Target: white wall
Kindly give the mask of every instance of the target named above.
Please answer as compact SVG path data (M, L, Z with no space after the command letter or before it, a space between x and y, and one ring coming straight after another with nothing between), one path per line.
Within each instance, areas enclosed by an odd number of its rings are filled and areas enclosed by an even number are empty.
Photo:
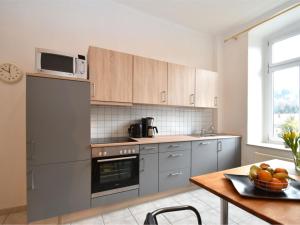
M214 70L214 40L212 36L193 31L144 14L107 0L1 0L0 5L1 10L0 17L1 36L0 47L0 62L14 62L26 71L34 71L34 47L39 47L74 53L81 53L86 54L89 45L112 49L187 65L195 66L206 69ZM0 115L0 177L1 181L0 192L0 209L22 205L26 204L25 171L25 83L24 79L18 84L10 85L0 82L0 102L1 106Z

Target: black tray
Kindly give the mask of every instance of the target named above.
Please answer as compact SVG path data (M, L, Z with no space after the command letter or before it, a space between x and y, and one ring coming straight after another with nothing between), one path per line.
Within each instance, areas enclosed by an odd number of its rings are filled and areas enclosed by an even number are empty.
M246 175L224 174L225 177L230 180L237 191L241 196L243 196L251 198L260 198L273 199L292 200L296 200L300 201L300 182L296 181L290 181L289 185L287 189L281 192L275 193L273 193L261 190L255 187L254 185L249 179L247 175Z

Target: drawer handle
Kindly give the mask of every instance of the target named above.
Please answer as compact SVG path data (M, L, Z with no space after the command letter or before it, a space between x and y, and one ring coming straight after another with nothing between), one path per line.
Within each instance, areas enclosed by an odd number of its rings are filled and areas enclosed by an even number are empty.
M211 142L200 142L199 145L207 145L211 144Z
M176 148L180 147L180 145L169 145L169 148Z
M184 155L182 154L171 154L167 157L171 158L180 157Z
M178 176L183 174L181 171L180 172L172 173L171 173L167 176Z
M157 148L155 147L144 147L141 149L146 150L155 150Z

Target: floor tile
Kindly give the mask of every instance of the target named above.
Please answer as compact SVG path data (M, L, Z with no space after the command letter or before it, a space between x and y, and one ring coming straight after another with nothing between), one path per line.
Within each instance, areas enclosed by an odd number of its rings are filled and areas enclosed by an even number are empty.
M244 225L269 225L269 223L267 223L267 222L256 217L252 215L246 219L239 222L239 224Z
M192 216L185 218L181 220L174 222L173 225L198 225L198 222L196 216Z
M103 216L103 220L105 225L137 225L137 222L130 212L128 208L120 210L111 213L105 214Z
M211 211L208 211L201 213L201 216L203 224L208 225L220 225L220 213L214 210L209 210ZM229 224L236 225L236 223L230 219L229 220Z
M133 215L142 213L143 212L147 212L145 213L151 212L157 209L157 208L152 202L148 202L146 203L145 203L137 205L134 206L129 208L130 211Z
M24 212L21 212L9 214L9 216L5 219L4 224L26 224L27 222L27 214L24 210Z
M208 205L212 208L216 210L220 210L220 198L217 196L206 191L202 189L199 190L191 192L191 196L192 195L197 199Z
M175 201L174 198L175 197L170 196L172 197L165 198L158 200L152 202L156 208L157 209L167 207L176 206L181 205Z
M146 212L141 212L143 213L135 214L133 215L139 225L143 225L147 214ZM169 223L167 219L162 215L158 215L157 217L158 223L160 225L171 225L171 223Z
M104 225L103 219L102 216L96 216L98 217L94 217L85 219L71 223L71 225Z
M240 208L231 204L229 204L229 210L228 208L229 214L229 218L230 218L234 221L238 223L239 222L243 220L245 220L250 217L253 216Z
M8 215L0 215L0 224L3 224Z

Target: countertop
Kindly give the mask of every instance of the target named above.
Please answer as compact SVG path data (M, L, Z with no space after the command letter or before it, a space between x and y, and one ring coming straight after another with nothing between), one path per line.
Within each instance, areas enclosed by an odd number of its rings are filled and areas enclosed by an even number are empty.
M115 143L95 144L91 144L91 148L106 147L110 147L126 145L132 145L153 144L163 143L174 142L178 142L193 141L208 140L221 139L239 137L241 137L237 135L221 134L219 135L203 137L204 136L200 137L185 135L164 135L156 136L152 138L131 138L136 141L134 142L127 142Z

